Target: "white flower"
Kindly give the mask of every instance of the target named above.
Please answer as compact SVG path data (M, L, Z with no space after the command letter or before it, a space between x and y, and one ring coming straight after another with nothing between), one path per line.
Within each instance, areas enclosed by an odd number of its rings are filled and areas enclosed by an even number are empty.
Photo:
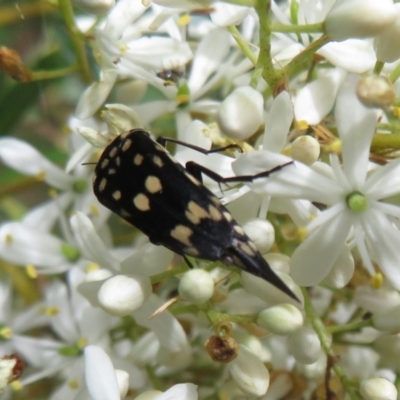
M302 326L303 322L303 317L299 309L290 304L282 304L275 306L271 307L260 312L257 317L257 324L262 327L278 335L285 335L289 334L293 332Z
M360 387L360 392L365 400L397 400L397 390L394 384L386 379L382 378L371 378L373 379L368 379L361 382Z
M263 97L258 91L249 86L244 86L236 89L223 100L218 111L218 119L221 129L227 136L237 140L244 140L252 136L258 129L262 123L263 119Z
M354 94L357 81L356 76L348 76L339 93L335 113L338 129L343 145L343 169L340 168L337 157L331 156L331 165L336 178L332 179L315 172L303 164L285 167L275 174L266 182L255 181L251 186L254 190L277 196L306 199L329 205L328 209L322 212L318 216L308 227L310 234L306 239L295 251L292 257L291 274L298 284L308 286L318 284L326 277L342 251L348 235L353 227L355 244L358 248L365 266L371 274L375 272L367 246L387 278L396 288L400 288L400 275L398 271L398 249L400 245L400 233L389 217L400 215L400 207L381 202L381 200L400 192L399 171L400 162L396 161L376 170L367 177L368 158L370 145L377 121L377 113L362 106ZM251 175L287 162L287 158L266 152L255 152L241 156L233 165L236 175Z
M320 357L322 353L321 344L317 334L314 329L308 326L304 326L295 332L290 335L288 343L288 348L292 355L295 357L296 361L302 364L306 364L306 365L315 363Z
M150 27L152 20L148 18L149 14L143 16L148 8L141 1L120 0L109 14L104 26L96 30L94 51L101 69L100 80L92 84L84 93L79 101L76 113L78 118L83 119L92 116L104 102L114 85L118 77L132 76L138 70L148 76L156 75L157 71L167 68L183 66L193 57L188 43L171 37L155 36L146 37L141 35L142 31ZM162 80L158 78L159 88L164 91L171 91L167 88L162 88Z
M269 374L268 370L257 356L250 351L244 345L239 345L239 352L237 358L229 364L229 370L232 377L240 389L246 394L259 397L265 394L269 385Z

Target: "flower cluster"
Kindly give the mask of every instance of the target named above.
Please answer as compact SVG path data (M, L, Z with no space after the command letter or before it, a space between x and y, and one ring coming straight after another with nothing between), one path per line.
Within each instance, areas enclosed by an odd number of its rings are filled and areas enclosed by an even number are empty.
M0 393L9 399L15 391L26 391L46 378L55 384L44 396L52 400L175 399L179 400L260 398L265 400L301 398L397 399L400 335L400 170L397 97L400 68L400 6L391 0L245 0L233 1L141 0L60 0L60 7L78 59L74 68L90 83L73 85L76 108L67 121L69 136L68 159L63 167L53 163L32 145L15 136L0 137L0 161L8 167L47 185L49 197L20 213L9 212L0 225L0 261L5 277L0 283ZM149 131L153 138L172 135L179 142L172 154L181 165L193 160L218 176L245 178L225 186L205 175L202 183L219 198L278 276L300 300L295 301L261 278L212 262L178 256L164 246L157 246L132 226L128 228L97 200L92 187L94 165L103 151L115 138L137 127ZM0 68L21 81L40 79L40 73L26 68L15 51L1 51ZM203 154L195 148L209 150L222 147L230 149L224 153ZM20 298L29 293L29 306L21 306ZM91 65L86 58L85 45L91 52ZM127 174L124 186L133 178Z

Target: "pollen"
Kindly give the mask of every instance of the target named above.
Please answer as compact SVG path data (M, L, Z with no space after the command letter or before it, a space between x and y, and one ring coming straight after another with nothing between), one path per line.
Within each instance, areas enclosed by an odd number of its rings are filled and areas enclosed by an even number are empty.
M177 225L170 233L173 238L186 245L191 247L192 243L191 245L190 237L193 233L193 231L189 228L183 225Z
M31 264L29 264L25 266L26 273L31 279L35 279L39 276L38 275L36 268Z
M133 202L136 208L141 211L146 211L150 210L150 204L149 200L147 196L141 193L137 195L134 197Z
M156 193L162 190L162 186L161 182L159 178L155 176L148 176L145 182L145 187L148 192L152 193Z

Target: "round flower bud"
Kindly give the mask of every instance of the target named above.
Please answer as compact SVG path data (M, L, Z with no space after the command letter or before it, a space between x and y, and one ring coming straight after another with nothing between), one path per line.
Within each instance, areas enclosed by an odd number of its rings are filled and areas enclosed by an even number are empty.
M116 369L115 371L118 385L120 393L120 398L123 399L125 398L128 392L129 388L129 373L123 370Z
M265 255L264 254L264 258L269 264L274 271L279 271L289 275L290 271L290 257L284 254L272 252L269 253Z
M301 162L307 165L311 165L317 161L320 155L320 145L316 139L308 135L304 135L299 137L294 140L291 146L291 155L293 159Z
M395 99L396 95L395 91L392 85L387 78L383 76L371 75L372 76L361 78L357 85L356 91L358 98L365 106L370 107L375 107L386 108L392 105Z
M181 297L186 301L196 304L200 304L204 303L210 299L213 294L214 290L214 282L211 276L207 271L200 269L193 269L183 274L179 284L178 290Z
M373 37L382 32L394 22L397 14L392 0L337 0L329 11L325 20L325 30L327 35L332 39L338 41L345 40L351 38L358 38Z
M400 34L400 4L398 3L393 5L396 8L397 16L394 23L387 27L384 31L374 38L374 47L376 54L377 60L383 62L394 62L400 58L400 44L398 39Z
M134 311L140 308L149 295L153 292L149 278L139 275L132 276L120 275L116 275L103 283L98 293L98 300L100 305L104 310L112 315L122 317L130 314Z
M397 400L397 391L395 386L391 382L384 378L370 378L372 379L367 379L361 382L360 387L360 392L364 400Z
M267 253L271 248L274 242L275 238L275 233L273 225L267 220L265 220L258 218L256 218L248 221L242 226L245 232L253 242L256 246L259 252L263 254Z
M135 396L135 400L154 400L158 397L163 394L163 392L156 390L150 390L145 392L144 392L139 395L136 398Z
M229 364L229 370L233 379L240 389L246 394L259 397L265 395L266 392L269 386L269 374L268 370L258 357L251 352L243 345L239 345L239 353L237 358L233 362Z
M290 304L281 304L269 308L264 310L259 313L256 321L259 326L272 332L278 335L287 335L294 332L302 326L304 321L303 316L299 309L294 306Z
M316 362L320 357L322 352L321 347L320 341L316 333L312 328L307 326L300 329L293 333L290 337L288 343L289 352L295 357L296 361L302 364L312 364Z
M95 15L101 15L107 13L115 4L115 0L73 0L73 5L75 6L83 12Z
M220 127L224 134L236 140L245 140L254 134L259 128L263 121L263 98L260 92L248 86L240 87L235 90L224 100L220 106L218 114L218 119Z

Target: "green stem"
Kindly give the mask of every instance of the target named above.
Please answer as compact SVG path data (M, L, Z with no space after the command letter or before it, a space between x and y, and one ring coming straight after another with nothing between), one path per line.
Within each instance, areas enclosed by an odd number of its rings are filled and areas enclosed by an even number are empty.
M377 61L374 67L374 69L373 73L377 75L379 75L382 70L384 66L384 63L380 61Z
M188 268L185 264L182 264L182 265L158 274L152 276L151 279L151 283L154 284L169 278L172 277L176 276L185 272L189 269Z
M252 51L245 40L244 41L238 30L235 25L231 25L227 27L229 32L230 32L237 43L239 47L243 52L245 55L252 63L255 66L257 62L257 58Z
M59 6L64 18L64 21L70 33L77 58L77 63L83 77L86 82L92 82L92 77L88 61L86 55L84 41L82 40L82 36L75 22L75 17L73 11L72 5L70 0L59 0Z
M303 25L283 25L279 24L271 25L271 32L294 33L298 34L303 33L321 33L324 31L323 28L323 24L321 23L315 23L317 24Z
M259 34L260 50L257 62L257 68L262 68L262 75L270 87L273 95L277 94L284 83L284 73L281 71L277 72L274 67L271 55L271 37L270 0L257 0L255 8L259 18L260 23Z
M312 60L312 58L318 49L331 41L327 36L322 36L313 42L304 50L295 57L286 67L286 73L292 78L299 73L305 69L308 69L308 66Z
M57 69L58 70L40 71L32 71L32 81L38 81L42 80L58 78L62 77L67 76L75 72L79 71L79 67L76 65L74 65L69 67Z
M394 134L377 134L373 136L372 144L371 145L371 149L372 151L392 149L400 149L400 134L396 133L392 133Z
M223 313L218 312L209 304L204 304L199 306L199 309L204 312L210 322L214 326L216 326L222 322L245 323L255 323L257 318L257 314L240 314L234 315Z
M393 83L396 82L400 75L400 65L397 65L397 66L392 72L389 77L391 82Z
M231 4L248 7L254 7L255 3L255 0L224 0L225 3Z
M325 326L313 307L307 291L306 289L302 288L302 290L304 297L304 307L306 314L319 338L322 347L324 351L331 359L337 358L330 346L330 340L329 335ZM338 377L343 385L349 396L351 400L360 400L360 398L355 391L351 383L338 363L333 363L332 367Z
M326 327L326 331L333 334L343 333L350 332L358 331L365 327L372 326L372 319L366 319L368 320L364 320L344 325L336 326L332 326Z

